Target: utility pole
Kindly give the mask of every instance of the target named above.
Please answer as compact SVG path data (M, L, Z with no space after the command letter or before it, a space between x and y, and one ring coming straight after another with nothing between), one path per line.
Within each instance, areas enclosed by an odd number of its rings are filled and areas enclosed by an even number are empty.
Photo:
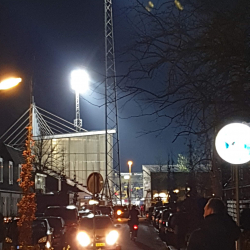
M117 201L117 196L115 196L115 192L119 191L120 204L122 204L121 180L120 171L119 139L118 122L117 92L116 77L115 59L114 46L113 28L112 5L112 0L104 0L105 6L104 5L105 13L105 65L106 69L105 92L105 147L106 159L105 173L106 171L105 179L105 183L104 190L106 198L108 198L110 202ZM114 180L115 176L118 177L118 184Z

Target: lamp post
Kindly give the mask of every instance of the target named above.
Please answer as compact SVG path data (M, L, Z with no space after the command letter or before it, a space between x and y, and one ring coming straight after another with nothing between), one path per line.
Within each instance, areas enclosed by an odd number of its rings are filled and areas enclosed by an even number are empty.
M218 133L215 140L215 146L218 153L222 159L231 164L235 165L235 186L236 214L237 224L239 225L240 216L239 199L240 199L239 194L239 164L243 164L250 161L250 128L247 124L241 123L232 123L223 127ZM240 250L240 245L238 240L237 245L237 249Z
M5 90L9 89L18 85L22 80L21 78L17 78L11 77L13 78L9 78L4 80L0 82L0 90Z
M129 188L129 193L128 191L129 195L129 210L131 207L131 169L133 162L132 161L128 161L129 171L129 186L128 184Z
M80 131L82 126L82 119L80 119L80 112L79 97L80 93L83 93L87 91L88 89L88 87L89 77L86 71L81 69L79 69L71 72L71 86L72 88L75 92L76 112L76 118L74 121L74 126L76 127L76 131Z

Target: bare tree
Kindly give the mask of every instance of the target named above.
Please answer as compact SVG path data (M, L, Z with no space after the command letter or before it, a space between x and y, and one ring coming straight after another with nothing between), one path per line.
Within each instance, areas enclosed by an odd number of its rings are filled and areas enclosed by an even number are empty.
M64 151L56 141L56 143L51 139L47 139L46 136L41 135L40 137L37 137L33 140L35 141L33 149L34 158L33 161L33 165L36 173L37 172L44 172L50 170L56 171L59 174L64 174L64 157L65 159Z
M189 1L184 11L180 12L174 5L167 1L148 12L140 1L136 1L131 11L134 16L133 22L136 39L135 43L126 51L126 55L130 54L131 58L127 74L125 79L131 79L123 85L120 81L120 86L143 101L147 102L150 106L145 106L153 109L152 113L146 113L142 115L155 115L157 119L164 119L166 125L162 127L156 127L155 132L165 129L174 122L178 125L176 136L194 134L200 136L207 133L214 134L214 130L220 121L233 116L243 117L249 108L250 101L247 94L250 89L248 82L249 74L248 58L246 53L248 49L247 45L248 39L247 33L248 23L246 23L249 7L242 14L241 10L248 5L247 0L233 6L223 6L223 8L211 9L205 5L206 1L201 1L201 6L195 1Z
M174 5L173 1L160 1L152 7L143 6L143 1L137 0L127 11L128 20L132 25L134 32L133 43L125 51L123 60L127 60L128 69L124 77L120 78L119 87L133 98L145 103L139 116L154 116L156 121L162 120L164 125L149 131L159 133L171 126L176 129L176 139L181 136L189 137L191 134L194 141L199 144L200 154L199 159L211 162L213 157L213 148L214 138L220 127L226 123L237 120L247 120L250 106L250 89L249 80L250 76L249 65L249 29L250 5L247 0L227 2L223 0L219 2L205 0L201 1L192 0L186 1L182 11ZM218 171L218 164L214 159L212 169L214 177L218 182L220 171Z

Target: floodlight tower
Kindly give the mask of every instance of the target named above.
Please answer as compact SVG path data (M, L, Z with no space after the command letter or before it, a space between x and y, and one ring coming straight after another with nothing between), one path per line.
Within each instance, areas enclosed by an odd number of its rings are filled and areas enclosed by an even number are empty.
M105 64L106 70L105 93L105 122L106 138L105 136L106 144L105 148L106 152L106 174L104 190L106 195L111 202L118 199L122 202L120 171L119 141L118 134L117 94L116 78L115 59L114 49L113 28L112 5L112 0L104 0L105 2L105 42ZM110 133L113 128L117 132L113 134ZM118 177L118 183L114 181L114 177ZM119 192L119 198L114 194ZM111 134L113 139L110 139Z
M80 119L80 106L79 97L80 93L83 93L87 91L88 87L89 77L86 71L81 69L79 69L71 72L71 86L74 91L75 89L75 93L76 111L76 118L74 121L74 126L76 127L76 131L80 131L82 126L82 119Z

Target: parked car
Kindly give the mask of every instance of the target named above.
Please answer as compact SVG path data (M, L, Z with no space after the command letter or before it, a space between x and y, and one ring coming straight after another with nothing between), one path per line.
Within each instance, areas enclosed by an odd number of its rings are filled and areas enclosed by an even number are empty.
M174 212L169 214L168 223L168 224L165 228L165 232L164 239L168 245L174 246L176 249L178 244L181 244L183 248L184 247L186 246L188 227L188 223L187 214L184 212Z
M71 245L72 243L73 238L72 238L75 234L78 227L79 218L78 209L74 205L71 205L67 206L50 206L46 208L44 212L44 216L54 216L63 218L63 219L65 222L66 232L66 236L65 236L67 244Z
M36 246L40 249L45 250L52 249L53 241L53 234L54 230L49 223L47 219L43 218L38 218L32 222L32 234L31 245ZM4 242L4 249L9 250L15 249L19 249L18 236L19 238L18 228L17 223L19 219L16 219L11 222L8 223L7 227L6 236Z
M129 218L129 210L127 206L124 206L118 205L113 207L114 211L114 217L115 219L120 218Z
M166 240L165 230L168 225L169 217L172 216L172 210L170 209L164 209L161 214L159 221L159 235L162 240Z
M160 206L158 207L154 207L154 209L152 213L152 223L155 228L156 226L156 221L157 217L160 212L161 211L167 208L166 206Z
M155 225L156 229L159 229L159 226L160 220L162 216L163 211L167 209L167 210L169 209L165 207L161 207L159 210L158 214L156 216L155 221Z
M96 215L95 218L89 218L87 217L80 219L78 231L77 231L75 249L103 249L116 250L120 250L121 248L119 244L119 233L116 229L121 225L114 225L112 221L108 215ZM95 245L93 248L94 228L95 224Z
M151 206L151 208L150 206L146 212L146 217L150 222L152 219L152 213L154 209L154 206Z
M52 247L55 249L63 249L63 247L67 246L66 241L66 232L65 221L60 217L49 216L43 218L47 219L51 227L54 229L53 234L53 238Z
M79 217L79 215L77 207L73 205L68 205L70 206L49 206L45 209L44 214L44 216L54 216L63 218L67 227L76 227L78 223Z

